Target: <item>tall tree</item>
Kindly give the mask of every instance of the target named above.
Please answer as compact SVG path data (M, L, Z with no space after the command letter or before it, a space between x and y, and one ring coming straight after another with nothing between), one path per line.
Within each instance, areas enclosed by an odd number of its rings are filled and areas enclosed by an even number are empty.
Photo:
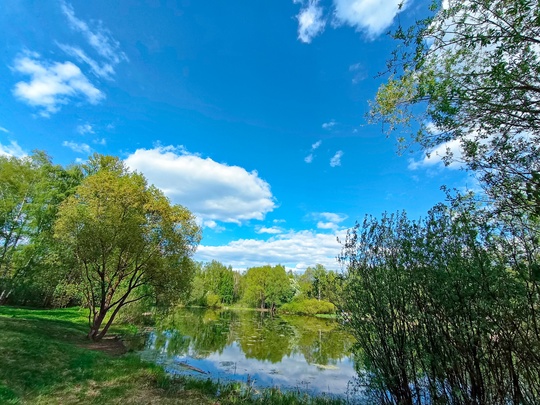
M517 208L540 216L540 3L535 0L450 0L434 2L434 16L421 21L409 30L399 29L394 36L402 41L389 64L391 75L387 83L381 86L371 112L373 119L388 124L390 130L405 128L409 133L412 123L420 129L411 137L428 155L440 154L447 164L458 161L478 172L487 193L497 203L500 210L509 212Z
M284 267L280 265L275 266L265 265L267 266L253 267L248 269L244 278L245 288L244 295L244 299L249 302L264 309L269 305L273 308L291 298L292 293L291 284Z
M194 216L184 207L171 204L167 198L153 186L148 186L143 175L129 172L119 159L106 156L94 155L89 162L89 174L77 188L75 194L71 196L61 205L54 233L72 252L77 261L89 309L90 339L100 340L106 333L121 308L130 303L148 296L163 300L181 296L189 286L194 269L190 258L200 239L200 229L195 223Z
M57 262L52 265L55 248L52 238L52 230L59 204L72 192L81 179L81 171L76 167L65 169L57 165L53 165L49 157L43 152L38 151L30 156L21 158L9 157L0 157L0 294L0 303L6 300L17 289L21 290L21 284L39 286L39 295L49 295L65 276L62 264ZM19 297L16 302L25 302L25 297ZM34 296L32 304L41 304Z

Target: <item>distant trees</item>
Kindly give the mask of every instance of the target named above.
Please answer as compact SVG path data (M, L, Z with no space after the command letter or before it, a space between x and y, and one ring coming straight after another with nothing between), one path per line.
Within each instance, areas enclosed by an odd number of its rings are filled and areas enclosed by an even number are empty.
M89 160L90 173L76 189L74 194L61 203L55 228L55 235L72 253L76 260L87 303L90 310L90 339L101 340L123 306L151 295L161 300L180 297L189 288L194 269L190 259L200 239L200 229L195 223L193 215L184 207L170 204L169 200L156 188L148 185L142 175L128 172L125 166L116 158L95 155Z

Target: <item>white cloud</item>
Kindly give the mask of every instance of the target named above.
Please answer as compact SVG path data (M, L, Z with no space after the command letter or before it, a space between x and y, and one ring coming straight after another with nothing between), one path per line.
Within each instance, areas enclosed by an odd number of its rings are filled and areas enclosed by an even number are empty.
M211 220L238 223L252 219L262 220L268 212L272 211L276 205L268 183L260 178L256 171L248 172L244 168L216 162L209 158L204 158L187 152L181 148L157 146L153 149L138 149L125 160L126 164L133 170L137 170L145 175L149 181L161 189L173 202L184 205L197 215L207 221Z
M334 16L338 24L345 24L355 28L358 31L366 32L367 36L372 38L377 36L384 32L392 23L396 15L406 7L408 0L387 0L383 1L371 0L333 0L334 6Z
M76 17L73 7L69 4L62 2L61 7L62 11L66 17L72 29L81 32L86 39L91 47L102 57L114 65L119 63L124 60L127 60L127 56L119 48L119 43L111 35L108 30L101 26L101 21L98 26L93 29L84 21ZM104 74L114 73L114 69L110 66L105 65L100 68ZM90 65L95 72L94 68L91 64L91 60L81 51L78 56L80 58ZM71 47L68 51L78 53L77 48ZM87 60L83 60L86 56Z
M19 158L26 156L27 156L27 153L23 151L21 147L18 145L16 141L11 141L9 145L4 145L0 143L0 156L4 156L11 157L11 156Z
M319 5L319 0L308 0L306 3L302 2L304 5L297 16L298 22L298 39L305 43L310 43L313 38L319 34L322 33L325 27L325 22L322 9ZM301 1L294 1L297 3Z
M330 166L332 167L341 166L341 157L343 156L344 152L340 150L335 153L335 155L331 158L330 162Z
M206 227L213 230L213 231L218 233L224 231L225 229L224 227L220 226L219 226L217 222L213 220L199 220L200 224L201 226Z
M283 231L281 228L277 227L264 227L264 226L257 229L257 233L262 234L279 234L283 232Z
M84 153L89 154L92 152L92 148L87 144L83 143L79 143L68 141L63 141L62 146L70 148L73 151L79 153Z
M423 159L417 160L413 159L409 159L408 169L412 170L416 170L420 168L428 168L437 166L441 167L445 166L451 169L458 169L463 168L463 151L460 140L456 139L442 143L424 155ZM439 131L435 125L431 122L427 124L426 129L429 133L436 135ZM450 163L447 166L442 158L451 157ZM465 137L466 138L472 139L476 136L476 132L473 131L470 135Z
M347 215L335 213L327 212L323 212L321 213L313 214L316 216L335 223L340 223L349 217Z
M322 128L325 129L329 130L330 129L336 125L336 121L333 119L330 121L322 124Z
M320 140L311 145L311 153L303 159L307 163L311 163L313 160L315 156L313 152L317 149L319 148L322 143L322 140Z
M51 63L39 60L39 55L35 53L28 53L16 59L13 69L19 73L30 76L30 82L21 81L16 84L13 92L16 97L30 105L42 108L41 115L46 117L60 109L60 105L66 104L73 98L85 97L92 105L97 103L105 97L102 92L93 86L77 66L70 62L59 63L57 62Z
M66 53L76 58L80 62L86 63L91 69L94 74L99 77L110 78L115 72L113 66L109 63L103 63L103 65L93 59L86 54L82 49L68 45L62 44L57 45Z
M0 132L9 133L10 131L5 128L0 126Z
M195 258L204 261L218 260L238 270L242 270L250 267L268 264L274 265L281 264L290 269L301 271L305 270L308 266L313 266L318 263L323 264L327 269L340 270L340 266L336 259L341 250L341 246L337 241L338 236L343 240L345 235L344 231L340 233L322 233L305 230L303 231L291 231L271 237L267 240L251 239L240 239L221 246L209 246L203 245L199 246Z
M95 144L102 145L102 146L106 145L106 139L104 138L97 138L99 139L94 139L92 142Z
M352 82L353 84L357 84L363 80L367 77L366 71L362 63L359 62L350 66L349 65L349 70L353 75Z
M317 223L317 229L327 229L336 230L341 226L339 224L349 217L343 214L327 212L323 212L321 213L315 213L311 215L316 219L320 219Z
M93 127L88 123L84 123L86 124L79 125L76 127L76 131L80 134L82 135L89 134L93 134L95 133Z

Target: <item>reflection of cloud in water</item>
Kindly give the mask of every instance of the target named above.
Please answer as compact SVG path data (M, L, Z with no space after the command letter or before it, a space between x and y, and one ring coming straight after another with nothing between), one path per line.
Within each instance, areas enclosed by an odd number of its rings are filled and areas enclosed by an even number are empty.
M298 389L316 394L345 395L349 386L349 381L356 377L353 362L347 355L353 338L339 330L336 323L303 317L271 317L257 313L235 313L231 311L218 312L182 309L162 321L156 332L151 334L146 343L146 349L140 354L144 359L161 365L170 374L185 374L224 381L235 381L248 382L256 387L276 386L282 389ZM208 373L202 375L198 370Z
M230 381L250 381L257 387L270 387L275 386L285 389L300 389L315 393L326 393L334 395L342 395L346 393L349 381L356 376L353 363L348 357L338 362L336 367L320 367L315 364L307 364L302 354L294 354L290 356L285 356L280 363L273 363L269 361L262 361L246 357L237 343L233 343L225 348L221 354L213 353L205 358L197 358L194 352L184 356L164 356L165 352L161 351L158 359L147 352L152 350L152 346L143 353L144 358L155 361L163 366L168 373L175 374L187 374L200 377L200 373L184 368L180 363L186 363L206 372L215 379Z

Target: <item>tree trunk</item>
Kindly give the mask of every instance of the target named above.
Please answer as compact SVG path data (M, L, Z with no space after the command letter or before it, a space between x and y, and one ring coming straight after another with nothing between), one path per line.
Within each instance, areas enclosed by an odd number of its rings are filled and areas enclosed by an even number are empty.
M103 336L102 334L98 334L99 330L104 319L106 314L106 310L100 309L100 311L97 316L97 317L94 318L92 325L88 334L88 338L93 340L94 341L100 341Z

